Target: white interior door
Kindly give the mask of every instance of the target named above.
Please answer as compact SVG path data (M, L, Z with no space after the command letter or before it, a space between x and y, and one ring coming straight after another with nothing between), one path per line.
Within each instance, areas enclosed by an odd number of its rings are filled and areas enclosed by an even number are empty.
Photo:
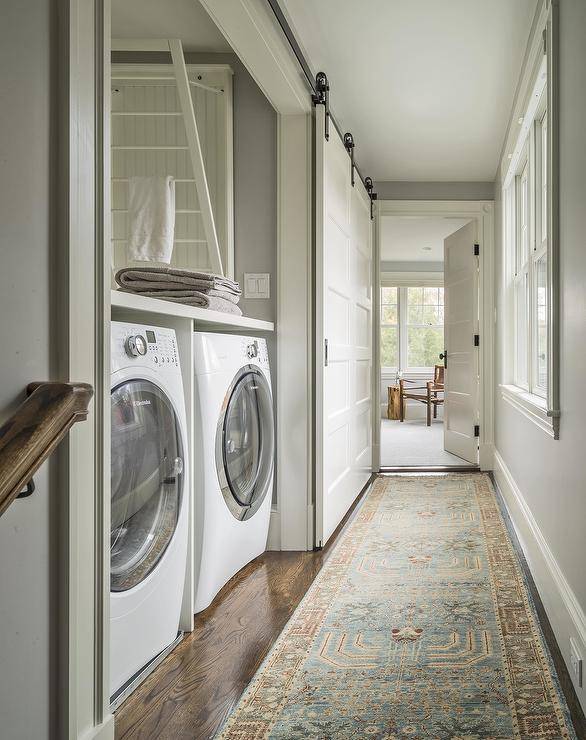
M349 156L336 132L332 130L329 140L324 137L324 109L317 105L316 114L316 459L316 508L315 544L321 547L325 544L371 475L372 457L371 399L372 385L372 234L369 197L358 175L352 187Z
M475 426L479 423L478 394L479 375L478 368L478 349L475 345L474 336L478 326L478 258L474 253L474 245L476 238L476 222L470 222L444 240L444 277L445 299L444 334L446 351L444 433L444 446L447 451L473 464L478 463L478 439L475 433Z

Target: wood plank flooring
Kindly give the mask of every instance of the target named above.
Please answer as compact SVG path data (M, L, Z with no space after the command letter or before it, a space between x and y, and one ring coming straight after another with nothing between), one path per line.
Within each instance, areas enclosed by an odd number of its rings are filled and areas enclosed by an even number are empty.
M267 552L244 568L222 589L208 609L196 615L194 629L115 713L115 740L174 740L211 738L224 722L311 584L334 546L352 519L368 487L362 492L323 550L314 552Z
M207 610L196 616L195 628L116 713L116 738L125 740L143 738L210 738L221 725L239 698L321 567L324 557L323 552L269 552L254 561L230 581Z

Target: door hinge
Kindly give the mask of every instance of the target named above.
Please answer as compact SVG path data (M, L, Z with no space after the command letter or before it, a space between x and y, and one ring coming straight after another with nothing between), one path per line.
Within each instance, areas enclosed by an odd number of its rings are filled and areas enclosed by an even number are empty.
M479 334L475 334L474 337L474 346L478 347L480 343L480 338Z
M543 50L543 54L546 55L547 53L547 32L545 28L544 27L542 34Z
M329 140L329 120L330 116L329 103L329 92L330 90L328 78L325 72L320 72L316 75L315 88L316 92L312 96L312 101L314 105L324 105L325 111L324 135L326 140Z
M480 252L480 245L477 243L475 243L474 246L474 256L479 256Z
M324 339L324 366L327 367L328 365L328 338Z
M474 437L476 437L476 438L480 436L480 427L478 424L474 426Z

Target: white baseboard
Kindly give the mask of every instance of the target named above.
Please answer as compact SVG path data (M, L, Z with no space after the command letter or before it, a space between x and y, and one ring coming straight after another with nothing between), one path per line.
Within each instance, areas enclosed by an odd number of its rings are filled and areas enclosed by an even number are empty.
M582 658L586 661L586 616L549 546L524 496L499 452L494 452L494 474L546 612L582 708L586 711L586 686L578 686L571 671L569 654L571 637L581 652Z
M80 740L114 740L115 735L114 732L114 714L109 714L106 718L103 723L90 729L80 736Z
M269 531L267 543L267 550L272 551L281 551L281 519L279 511L271 510L269 526Z

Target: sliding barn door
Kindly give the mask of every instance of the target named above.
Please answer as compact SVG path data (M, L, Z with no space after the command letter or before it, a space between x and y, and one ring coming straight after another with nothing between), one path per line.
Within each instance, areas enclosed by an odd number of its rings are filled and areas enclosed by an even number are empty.
M478 352L474 339L478 324L478 259L474 253L476 228L473 221L444 239L444 281L445 303L444 332L446 353L444 431L444 446L447 451L471 463L478 463L478 441L475 428L478 423L478 385L479 381Z
M325 544L371 475L372 455L371 421L372 399L372 243L369 197L357 174L354 187L351 182L350 159L338 135L331 126L329 141L324 138L324 109L317 105L316 112L316 457L316 508L315 544L321 547Z

